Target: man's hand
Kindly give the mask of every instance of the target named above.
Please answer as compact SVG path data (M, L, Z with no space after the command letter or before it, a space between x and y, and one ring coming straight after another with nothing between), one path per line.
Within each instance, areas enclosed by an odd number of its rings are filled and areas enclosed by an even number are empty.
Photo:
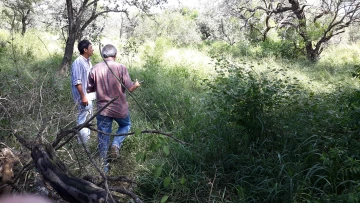
M128 89L130 93L131 92L132 92L139 87L140 87L140 84L138 80L136 79L133 86Z
M88 99L87 99L85 94L84 93L82 89L82 85L81 84L77 84L79 85L76 85L76 89L77 89L81 98L81 104L85 106L88 106Z
M140 84L138 80L136 78L134 85L134 86L139 87L140 87Z
M87 106L88 106L88 98L87 100L86 96L83 96L81 99L81 101L82 105Z

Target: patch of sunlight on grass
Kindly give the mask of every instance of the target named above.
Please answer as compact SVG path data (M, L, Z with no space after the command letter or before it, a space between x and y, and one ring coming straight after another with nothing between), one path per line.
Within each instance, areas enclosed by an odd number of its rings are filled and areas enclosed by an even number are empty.
M19 37L18 41L19 41L21 46L31 48L32 52L34 52L36 56L37 60L42 60L56 53L59 53L63 51L62 46L62 44L61 37L57 35L53 35L47 32L41 32L41 33L38 31L33 29L29 29L26 33L23 38Z
M185 66L202 73L207 75L215 73L215 69L213 65L211 65L212 61L212 59L204 53L194 49L187 49L183 48L181 49L173 48L166 51L163 56L164 62L167 64L171 64L171 66Z
M4 41L4 43L7 39L8 41L9 36L10 36L8 31L7 31L0 29L0 41Z
M358 44L344 44L340 45L334 45L326 48L324 52L322 54L319 63L329 63L335 65L339 65L355 63L359 63L360 61L359 54L360 56L360 48Z
M280 59L273 56L256 58L244 56L236 59L230 59L240 64L254 65L253 69L258 73L265 72L269 72L269 69L286 69L286 75L278 74L270 74L269 77L276 77L291 83L298 83L307 91L317 93L328 93L336 91L336 86L340 85L351 88L359 88L360 84L358 80L351 77L351 72L355 70L353 65L360 63L360 46L353 44L346 46L342 45L336 46L332 46L324 50L322 57L317 63L313 63L302 60L298 60ZM175 48L163 49L158 53L155 49L156 44L153 42L148 42L139 48L140 53L147 55L156 53L157 57L162 57L162 63L164 67L170 69L178 67L182 67L190 69L206 77L216 74L214 62L205 52L190 48ZM254 47L249 51L256 52L261 47Z
M351 77L350 74L342 73L337 76L336 77L327 71L323 69L316 67L309 66L305 66L301 63L295 61L287 60L278 60L272 57L267 57L269 58L264 58L260 61L256 60L251 60L247 59L247 64L251 64L255 66L253 68L257 73L266 72L272 69L285 69L287 74L279 74L269 73L267 77L275 77L283 80L287 80L291 83L297 83L301 85L306 91L317 93L330 93L336 91L337 85L341 83L344 86L354 88L359 88L359 82Z

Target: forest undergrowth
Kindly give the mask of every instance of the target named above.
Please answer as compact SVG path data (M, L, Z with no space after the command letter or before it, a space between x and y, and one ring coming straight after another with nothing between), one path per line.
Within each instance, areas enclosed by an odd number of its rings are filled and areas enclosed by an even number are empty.
M268 53L270 48L262 49L255 45L244 48L241 44L230 47L220 42L206 44L201 46L175 47L166 39L159 38L156 42L147 42L131 54L122 54L119 60L127 65L132 78L144 81L140 89L133 94L140 106L129 96L133 135L127 138L121 150L121 160L112 163L110 174L115 176L126 175L137 181L133 189L145 202L360 202L359 186L360 160L359 148L360 96L358 79L353 77L359 64L358 56L360 51L356 45L330 48L317 63L309 63L302 59L290 59ZM24 149L13 136L14 130L31 138L41 138L42 142L51 142L59 131L76 126L76 109L71 97L69 77L61 77L56 74L61 60L61 53L49 51L50 40L40 39L35 31L26 33L25 37L0 33L0 93L1 101L0 142L16 151L22 156L29 158ZM97 174L74 139L58 151L58 156L74 174L81 176ZM141 130L157 130L169 133L188 144L182 144L162 135L140 134ZM33 170L20 180L32 183L22 185L23 190L30 192L34 176ZM93 157L97 158L96 135L93 131L90 148ZM100 61L99 53L92 58L93 65Z

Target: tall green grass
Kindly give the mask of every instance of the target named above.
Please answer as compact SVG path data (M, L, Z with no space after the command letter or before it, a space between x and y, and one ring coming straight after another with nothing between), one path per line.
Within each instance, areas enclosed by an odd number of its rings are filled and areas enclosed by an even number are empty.
M335 201L356 202L358 197L358 181L356 177L358 166L357 152L347 147L350 143L356 146L358 142L355 138L352 111L348 105L351 98L355 97L353 89L358 87L358 82L351 77L351 73L356 65L357 61L343 58L335 63L329 59L335 57L338 53L327 53L316 65L300 60L281 59L272 57L259 58L231 54L231 50L211 51L209 56L221 52L232 56L233 64L249 64L239 68L255 73L242 83L235 70L233 80L228 81L229 73L215 73L214 61L210 61L207 67L193 74L196 78L189 78L181 67L169 71L170 64L165 63L168 55L181 56L182 50L170 49L161 49L155 58L147 55L144 74L156 86L144 86L146 93L153 92L152 88L156 88L156 94L149 94L150 98L143 97L143 101L151 100L154 106L149 109L156 109L157 114L152 115L156 120L160 120L167 115L172 115L158 125L162 128L176 130L176 135L192 145L185 146L169 141L172 154L167 156L159 150L157 156L150 156L145 164L150 164L153 170L144 169L139 171L139 191L148 202L160 201L161 197L168 196L168 202L314 202ZM238 97L248 102L248 106L242 106L237 110L231 112L231 106L240 104L232 102L231 97ZM242 124L234 122L234 118L246 116L254 113L253 122ZM236 94L245 90L252 83L258 92L245 93L241 96ZM215 97L208 93L208 88L188 88L189 82L194 87L209 87L219 92ZM175 57L170 61L186 65L187 55L182 58ZM162 183L167 177L171 177L171 184L166 186ZM161 165L162 172L160 176L156 176L157 165ZM160 89L165 88L164 81L169 82L166 88L171 88L173 92ZM258 102L262 110L256 109L249 111ZM202 58L209 58L205 55L197 55L197 62ZM207 79L211 83L191 83ZM191 95L192 102L184 103L189 97L185 95ZM178 105L165 102L167 100L175 101ZM180 97L174 96L177 91L181 91ZM182 128L168 128L172 125L179 127L178 123ZM178 114L180 109L188 114ZM164 103L163 107L159 107L157 103ZM229 68L232 64L227 64L224 68ZM178 82L179 78L187 82ZM244 120L249 121L250 116ZM256 117L262 115L261 119Z
M111 175L128 175L137 179L136 191L144 202L208 202L359 202L359 184L358 175L360 171L359 137L360 107L359 82L350 76L358 65L357 54L359 50L356 45L344 47L329 47L318 63L309 63L301 59L287 59L271 53L279 49L279 45L254 46L247 42L231 47L218 42L185 48L176 48L167 39L159 39L154 42L148 42L132 50L134 55L122 55L118 60L127 66L132 78L145 81L133 94L140 105L128 95L133 130L136 134L127 138L121 150L121 161L112 164ZM4 63L0 78L7 78L1 84L1 96L20 102L15 105L1 102L11 108L11 114L19 123L8 120L1 120L2 141L7 141L9 121L31 137L36 138L44 121L49 127L41 133L50 141L59 130L75 125L75 109L71 98L69 78L61 78L56 75L57 67L61 60L61 55L43 44L52 44L52 37L40 39L35 31L24 37L14 36L15 51L19 61L12 59L12 49L8 41L11 37L10 33L0 32L0 42L5 41L0 60ZM82 174L73 155L78 152L75 142L58 152L75 174ZM153 134L138 134L143 129L154 129L166 132L190 144L181 144L165 136ZM84 165L89 173L97 174L85 160ZM100 60L99 56L93 56L94 64ZM14 138L11 145L19 147ZM96 142L90 148L96 152Z

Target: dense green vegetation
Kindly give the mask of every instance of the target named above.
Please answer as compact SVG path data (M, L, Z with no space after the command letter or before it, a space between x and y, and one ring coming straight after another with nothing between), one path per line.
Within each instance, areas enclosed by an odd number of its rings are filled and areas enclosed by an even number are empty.
M360 50L357 44L329 47L317 63L310 63L300 57L294 57L286 51L286 46L269 41L251 44L239 43L232 46L216 41L181 46L164 37L159 37L151 41L146 41L141 45L129 44L121 45L128 50L121 50L119 61L127 65L133 79L144 80L140 89L133 94L142 108L129 96L134 134L126 140L121 151L121 161L112 164L110 176L127 175L136 179L137 184L134 189L144 202L360 202L360 163L359 114L360 104L359 81L354 76L359 65ZM13 136L14 130L32 139L40 139L44 142L51 142L58 131L75 126L76 110L71 97L69 77L58 77L57 72L62 57L60 46L53 42L50 35L31 30L23 36L5 31L0 31L0 97L1 111L0 134L2 143L19 151L24 150ZM97 174L89 161L81 157L83 153L74 140L57 152L72 172L78 175ZM182 144L165 136L154 134L139 134L144 129L155 129L165 132L171 132L173 136L190 144ZM96 133L91 148L96 158ZM93 64L100 61L99 52L92 58ZM24 185L25 190L31 191L30 186ZM28 175L29 180L33 181L33 175Z

